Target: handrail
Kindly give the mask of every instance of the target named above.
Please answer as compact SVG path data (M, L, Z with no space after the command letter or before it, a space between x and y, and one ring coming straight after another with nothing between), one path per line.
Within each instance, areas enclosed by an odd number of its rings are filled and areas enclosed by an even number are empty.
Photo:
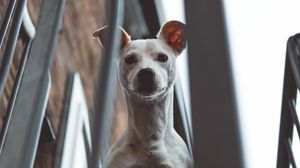
M109 44L100 60L99 75L96 91L94 106L95 112L93 123L92 142L92 153L91 164L88 164L93 168L100 168L100 158L104 158L103 157L108 146L108 138L110 134L111 129L112 115L110 114L112 110L113 95L115 95L115 89L117 85L116 81L114 77L116 73L116 67L113 66L113 60L117 55L119 51L121 33L118 30L118 26L122 25L123 21L124 5L124 0L107 0L106 3L111 6L108 9L109 14L108 25L110 25L110 29L108 33L108 44Z

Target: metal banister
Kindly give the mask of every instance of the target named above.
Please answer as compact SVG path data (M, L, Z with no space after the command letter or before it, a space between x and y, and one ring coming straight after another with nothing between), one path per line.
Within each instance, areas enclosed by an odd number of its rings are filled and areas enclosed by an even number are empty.
M0 96L2 95L4 88L9 72L11 66L14 53L18 37L20 30L21 25L23 16L23 11L25 7L26 3L26 0L18 0L16 3L15 12L11 21L12 22L10 30L8 37L8 40L6 46L7 46L4 52L3 58L0 67ZM4 33L1 39L1 41L4 37L6 30L4 30ZM4 29L7 29L6 26L7 25L4 25ZM4 21L8 20L8 23L10 19L5 19ZM7 16L10 17L11 17L11 15ZM11 5L11 3L8 4ZM10 0L12 1L14 0Z
M32 168L34 162L39 139L43 120L45 112L45 108L47 103L51 80L49 73L53 60L57 44L59 33L61 26L66 0L44 0L42 6L37 25L37 31L31 47L29 51L29 55L25 66L23 75L13 110L11 119L0 157L0 167L7 168L5 167L16 168Z
M297 90L300 90L300 66L299 68L300 62L300 33L290 37L287 42L286 61L285 63L284 82L282 100L281 114L280 121L280 129L278 145L277 162L277 168L289 168L291 164L292 168L297 168L296 163L294 157L293 151L291 146L292 142L293 132L294 126L296 127L299 139L300 141L300 127L299 120L297 114L296 108Z
M17 72L10 99L8 105L6 114L4 118L4 121L3 126L0 133L0 153L2 151L5 139L12 114L12 113L18 93L19 88L23 74L27 59L30 47L33 39L35 35L35 28L29 15L28 10L26 5L25 7L23 17L22 27L25 31L26 36L25 39L26 40L24 48L22 52L22 54L19 67L18 68Z
M185 5L187 29L189 68L190 75L191 101L193 132L193 149L195 168L244 168L243 155L239 126L239 120L236 105L233 80L230 57L229 53L226 28L223 5L221 0L185 0Z
M95 111L93 116L92 143L92 153L91 164L88 164L93 168L99 168L101 165L100 158L104 157L106 150L109 144L108 142L111 129L112 119L112 113L111 115L113 101L113 97L116 89L117 83L115 76L116 72L116 68L113 61L117 56L119 52L120 41L121 33L118 29L118 26L122 25L123 21L124 5L124 0L107 0L105 3L109 5L108 10L109 13L108 24L110 27L108 35L109 38L107 42L107 47L101 57L99 70L98 72L99 76L96 90L94 106Z
M7 32L9 25L10 22L14 11L15 5L17 0L10 0L5 13L4 19L1 25L0 32L0 48L2 48L2 45L4 41L5 36Z

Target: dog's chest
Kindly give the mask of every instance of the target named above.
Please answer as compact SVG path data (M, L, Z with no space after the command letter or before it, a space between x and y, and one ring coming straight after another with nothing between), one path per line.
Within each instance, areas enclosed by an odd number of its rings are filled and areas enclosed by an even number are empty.
M166 149L162 146L156 145L151 147L147 147L139 145L135 145L131 144L127 147L129 148L129 152L132 157L132 159L129 168L135 167L140 168L171 168L171 167L168 162L170 162L166 159L168 158L168 153Z
M159 141L153 141L149 145L135 144L128 143L126 151L132 156L130 160L130 164L129 164L128 168L134 168L133 164L134 165L139 165L141 166L136 168L188 168L187 163L189 159L188 153L184 152L183 148L180 142L176 140L176 136L166 136L164 140L163 141L157 140Z

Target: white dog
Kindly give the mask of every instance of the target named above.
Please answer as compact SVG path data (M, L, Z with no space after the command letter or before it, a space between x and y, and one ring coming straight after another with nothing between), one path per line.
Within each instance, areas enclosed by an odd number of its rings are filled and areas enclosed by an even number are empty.
M128 126L122 137L111 147L107 156L104 162L104 168L192 168L192 161L186 145L182 139L175 130L173 126L173 109L174 87L176 68L176 57L186 48L186 42L184 34L184 24L178 21L170 21L165 23L158 34L158 39L131 40L130 36L122 29L122 37L119 64L119 77L121 84L124 88L128 111ZM105 42L107 26L94 32L93 36L98 37L102 45L105 47Z

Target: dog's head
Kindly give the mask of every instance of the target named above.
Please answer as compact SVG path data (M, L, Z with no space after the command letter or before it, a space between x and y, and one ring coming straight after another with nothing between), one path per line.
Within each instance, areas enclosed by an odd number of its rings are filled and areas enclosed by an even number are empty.
M139 99L146 100L152 100L160 97L166 94L175 81L176 69L176 57L186 48L186 42L184 32L185 25L178 21L169 21L162 26L156 39L131 40L130 36L122 29L120 28L122 36L119 63L119 79L126 92L133 96L137 96ZM101 44L105 47L107 27L105 27L96 31L92 36L99 38Z

